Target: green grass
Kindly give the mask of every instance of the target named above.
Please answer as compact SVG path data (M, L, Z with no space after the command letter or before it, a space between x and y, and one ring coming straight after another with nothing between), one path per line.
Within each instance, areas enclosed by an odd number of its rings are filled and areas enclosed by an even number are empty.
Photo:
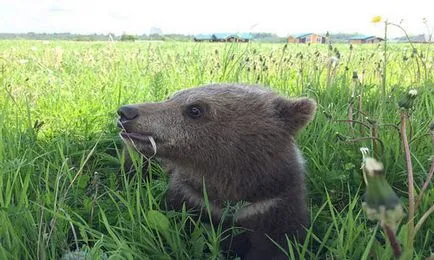
M361 159L360 146L372 147L370 141L351 143L338 140L336 132L348 138L368 137L369 129L361 130L357 124L352 134L347 123L335 122L336 119L346 119L351 98L351 78L354 69L364 76L362 116L355 105L355 118L365 121L365 115L381 124L399 124L398 99L410 88L417 88L419 93L411 118L410 139L417 191L421 187L430 166L429 157L433 154L428 127L434 116L434 57L431 45L416 46L422 61L416 59L407 45L388 45L387 96L381 97L381 69L382 47L375 45L355 45L352 50L345 44L329 47L322 45L236 44L187 43L167 42L163 43L53 42L47 44L37 41L0 41L0 259L57 259L67 251L82 248L96 259L103 257L134 259L216 259L225 254L219 249L219 241L231 232L212 228L202 223L192 223L188 212L166 212L160 206L167 188L167 177L157 164L151 164L149 171L155 178L146 181L140 176L129 177L121 170L124 159L115 124L116 110L121 104L163 100L174 91L212 82L239 82L269 85L284 96L309 96L319 103L315 119L297 138L307 160L309 200L313 225L304 244L290 246L292 251L311 259L391 259L392 252L376 224L368 221L361 209L360 196L365 192L360 167ZM379 127L379 137L385 145L376 157L384 163L388 180L406 203L406 168L398 131L392 126ZM430 216L416 236L414 258L422 259L434 253L434 217ZM434 202L434 191L431 183L416 215L418 219ZM340 55L339 65L335 68L330 63L331 57ZM144 162L137 157L134 163L139 170ZM399 235L404 242L405 225L401 225Z

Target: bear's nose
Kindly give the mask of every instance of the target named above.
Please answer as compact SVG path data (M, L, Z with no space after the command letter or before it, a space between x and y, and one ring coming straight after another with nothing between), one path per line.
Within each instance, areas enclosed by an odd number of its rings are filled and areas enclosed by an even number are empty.
M123 107L119 108L117 112L120 117L121 120L131 120L137 117L138 117L138 111L136 107L135 106L127 105L125 106L121 106Z

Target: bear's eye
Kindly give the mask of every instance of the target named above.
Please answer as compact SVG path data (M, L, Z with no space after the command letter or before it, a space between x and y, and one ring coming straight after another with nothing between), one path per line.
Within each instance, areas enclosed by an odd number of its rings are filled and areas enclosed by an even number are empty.
M187 109L187 113L189 117L193 119L197 119L201 117L202 113L202 108L198 105L190 105Z

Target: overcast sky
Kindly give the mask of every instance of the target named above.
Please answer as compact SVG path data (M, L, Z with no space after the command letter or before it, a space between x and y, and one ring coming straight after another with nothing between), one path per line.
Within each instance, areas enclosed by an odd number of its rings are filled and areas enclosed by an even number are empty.
M148 34L153 26L159 28L165 33L181 33L188 34L222 32L273 32L283 36L293 33L312 32L325 33L327 30L331 32L356 32L381 36L383 31L383 24L371 24L372 17L378 15L398 23L402 18L404 27L408 29L410 34L426 33L426 28L421 19L426 18L432 30L434 26L434 0L297 0L265 0L261 1L251 0L159 0L152 1L143 0L0 0L0 32L40 32L103 33L120 33ZM402 35L397 31L392 29L391 33L395 36Z

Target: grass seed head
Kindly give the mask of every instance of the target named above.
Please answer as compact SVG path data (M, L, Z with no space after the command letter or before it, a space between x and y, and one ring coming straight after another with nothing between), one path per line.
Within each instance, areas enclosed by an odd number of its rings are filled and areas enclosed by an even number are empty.
M353 75L352 78L354 79L358 79L358 75L357 71L353 71Z

